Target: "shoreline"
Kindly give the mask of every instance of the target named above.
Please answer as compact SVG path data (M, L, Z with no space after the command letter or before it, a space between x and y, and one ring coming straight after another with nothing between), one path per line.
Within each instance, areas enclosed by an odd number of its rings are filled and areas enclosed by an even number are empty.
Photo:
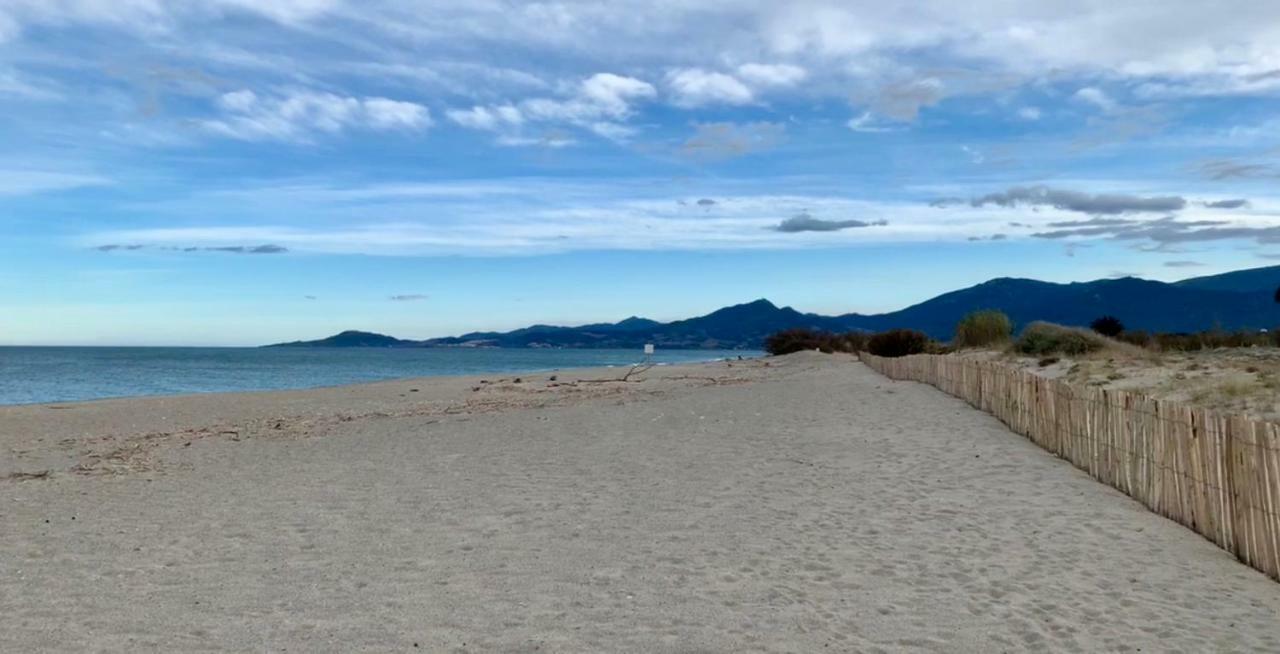
M30 402L0 402L0 408L13 407L45 406L45 404L68 404L92 402L117 401L121 399L175 398L226 393L257 393L286 392L290 390L315 390L345 387L352 385L389 383L422 379L449 378L453 376L514 375L522 374L535 375L564 370L591 369L615 369L632 365L632 363L608 363L608 365L590 366L563 365L559 366L529 367L495 365L492 369L463 372L445 370L436 374L415 374L388 376L373 379L341 380L313 385L268 385L258 388L224 388L208 390L124 394ZM710 349L708 358L695 358L654 362L655 367L677 366L726 361L736 361L736 356L741 356L743 361L768 356L759 351L741 351L741 355L728 356L722 349ZM165 351L169 349L194 349L199 352L208 349L226 349L230 351L261 351L262 348L171 348L167 347L145 348L92 346L82 349L146 349L150 351ZM392 351L399 348L313 348L326 352L371 351ZM613 349L576 349L582 352L632 352ZM12 347L12 349L60 349L64 346L23 347ZM695 349L681 349L673 352L700 352ZM288 348L288 352L297 352L299 348ZM635 353L636 358L643 357L643 353ZM420 348L425 349L446 349L442 348Z
M0 481L9 476L55 474L86 465L85 458L100 461L141 442L152 448L156 442L183 436L202 438L229 435L304 433L359 419L471 411L477 403L483 411L501 407L504 402L512 408L588 400L620 390L635 396L645 391L666 392L687 385L670 379L693 373L741 371L769 365L764 357L655 365L646 374L642 382L610 383L626 366L525 370L466 375L432 375L307 388L122 397L79 401L0 405L0 450L14 455L0 461Z

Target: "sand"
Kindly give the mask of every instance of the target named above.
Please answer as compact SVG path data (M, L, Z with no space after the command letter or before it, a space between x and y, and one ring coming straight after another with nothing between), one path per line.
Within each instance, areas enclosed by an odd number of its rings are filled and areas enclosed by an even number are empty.
M1159 517L958 401L922 384L889 381L847 357L803 354L765 361L652 370L641 382L552 385L544 374L506 381L446 378L299 392L207 396L0 409L0 449L7 476L0 487L0 651L371 651L723 652L1280 651L1280 586L1190 531ZM559 372L557 384L616 371Z
M1206 408L1222 413L1244 415L1256 420L1280 421L1280 347L1222 348L1190 352L1153 352L1123 344L1100 352L1080 357L1052 357L1047 360L1001 352L979 350L962 352L959 356L1002 361L1044 377L1065 380L1074 384L1141 393L1152 397Z

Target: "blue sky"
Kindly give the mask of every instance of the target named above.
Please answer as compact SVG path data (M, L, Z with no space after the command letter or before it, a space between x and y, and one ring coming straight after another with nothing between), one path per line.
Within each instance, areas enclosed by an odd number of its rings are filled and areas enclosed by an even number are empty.
M471 2L462 7L375 0L0 0L0 344L248 344L317 337L352 327L418 338L544 322L572 324L640 315L671 320L760 297L822 313L890 311L998 275L1069 281L1128 274L1167 280L1280 262L1280 4L1255 2L922 2L903 9L884 2Z

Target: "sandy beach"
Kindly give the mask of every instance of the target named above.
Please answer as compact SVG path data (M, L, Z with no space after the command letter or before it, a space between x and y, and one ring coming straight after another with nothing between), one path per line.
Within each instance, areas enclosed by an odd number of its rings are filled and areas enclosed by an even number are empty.
M847 356L804 353L780 358L656 368L634 381L614 382L625 370L580 370L530 375L423 379L304 391L156 398L0 408L0 651L589 652L1021 652L1243 652L1280 650L1280 586L1205 540L1092 479L960 401L922 384L890 381Z

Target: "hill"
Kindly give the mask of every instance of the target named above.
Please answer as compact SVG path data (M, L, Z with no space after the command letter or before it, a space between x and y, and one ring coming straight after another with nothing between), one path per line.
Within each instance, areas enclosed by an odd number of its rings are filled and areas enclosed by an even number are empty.
M1026 279L1002 278L943 295L899 311L873 316L842 316L847 327L874 331L901 326L918 329L938 338L950 338L957 322L968 312L982 308L994 308L1005 312L1016 325L1042 320L1068 325L1085 326L1101 315L1116 315L1131 329L1173 332L1193 332L1218 327L1229 329L1275 327L1280 321L1280 308L1274 303L1271 291L1243 292L1213 290L1196 286L1184 286L1128 277L1080 283L1058 284Z
M1280 284L1280 266L1267 267L1248 269L1210 276L1198 277L1176 282L1178 286L1208 290L1243 292L1260 292L1273 293Z
M1235 329L1273 328L1280 324L1280 306L1273 301L1273 290L1280 285L1280 265L1166 283L1129 277L1063 284L1017 278L1000 278L942 295L895 312L873 315L855 314L823 316L776 305L764 299L720 309L702 316L665 323L633 316L617 323L601 323L575 327L538 325L507 332L474 332L459 336L415 341L364 332L345 332L325 339L281 344L292 347L506 347L637 348L648 342L672 349L706 348L759 349L768 335L779 330L798 327L836 331L860 330L875 331L898 327L919 329L938 339L949 339L959 319L972 310L992 308L1004 311L1019 326L1038 319L1082 327L1101 315L1116 315L1131 329L1188 333L1212 328Z
M311 341L299 341L277 344L271 347L395 347L416 346L417 342L404 340L382 334L352 330L348 330L327 338Z

